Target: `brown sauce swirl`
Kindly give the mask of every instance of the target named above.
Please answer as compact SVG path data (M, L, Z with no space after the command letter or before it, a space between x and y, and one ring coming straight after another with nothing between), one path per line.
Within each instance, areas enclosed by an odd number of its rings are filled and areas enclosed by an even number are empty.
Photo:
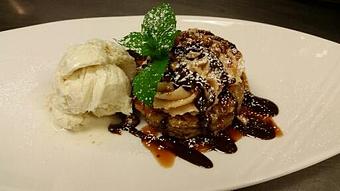
M237 141L243 136L249 136L267 140L282 135L282 132L272 119L272 116L278 115L278 107L272 102L266 99L260 98L253 95L248 91L245 95L246 98L242 104L240 114L234 120L231 126L216 134L207 134L184 140L169 136L160 134L159 129L150 126L146 126L139 130L135 127L139 124L140 120L138 116L135 112L128 116L121 115L122 122L118 125L110 125L108 129L112 133L117 134L121 134L121 131L127 131L136 137L140 138L145 147L151 152L160 165L167 168L173 166L176 155L177 156L195 165L206 168L213 168L213 163L202 153L204 152L214 150L229 154L237 152L237 147L235 143ZM238 118L242 118L247 122L244 122Z
M158 161L160 165L166 168L172 167L174 163L176 156L176 155L168 150L163 148L161 145L153 144L152 142L144 140L142 140L143 145L153 154L154 158ZM141 130L143 133L157 137L159 133L156 128L146 125Z
M195 165L206 168L213 168L213 163L203 153L209 151L218 151L229 154L237 152L237 147L236 142L243 136L248 136L268 140L282 135L281 131L271 117L278 115L279 110L276 104L269 100L255 96L248 89L247 79L241 79L242 83L240 83L239 74L234 72L235 66L240 66L242 59L242 55L237 49L235 45L219 37L213 35L211 32L202 30L190 30L184 31L176 38L174 46L169 54L169 65L161 81L171 83L175 89L181 87L188 91L194 92L197 94L193 102L198 111L197 118L198 133L187 135L191 132L185 128L181 129L181 127L186 120L186 114L179 116L184 118L177 119L181 125L170 128L168 124L171 118L167 113L152 110L150 115L156 113L160 120L155 127L146 126L139 131L136 127L139 123L139 118L136 111L129 116L121 116L122 122L120 125L110 125L109 131L116 134L121 134L121 131L127 131L140 139L147 149L149 149L160 164L165 167L173 166L175 155ZM194 59L198 60L203 59L208 61L204 64L208 69L209 75L211 74L216 83L211 83L201 70L194 70L190 64ZM128 52L134 57L139 67L144 68L150 60L132 51ZM185 131L178 134L178 129ZM223 110L232 108L232 110L223 111Z
M137 130L136 127L139 123L139 117L134 113L128 116L121 116L122 120L121 125L109 125L109 131L116 134L118 132L124 130L139 138L148 145L147 148L154 149L154 147L163 149L169 151L175 155L193 164L206 168L213 168L213 163L208 158L199 151L193 148L188 147L180 141L172 137L160 136L162 137L157 137L154 135L146 133L142 131ZM154 150L150 151L153 152Z

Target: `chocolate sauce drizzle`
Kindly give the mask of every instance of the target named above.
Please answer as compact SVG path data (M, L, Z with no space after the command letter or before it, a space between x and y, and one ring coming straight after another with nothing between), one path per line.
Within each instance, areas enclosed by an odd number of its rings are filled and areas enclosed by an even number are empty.
M237 148L235 141L239 138L234 138L231 131L238 131L244 135L255 137L262 139L271 139L277 136L278 128L272 119L272 116L278 115L278 107L272 102L266 99L260 98L255 96L249 92L246 92L244 101L241 107L241 113L234 120L231 126L216 134L207 133L207 134L184 140L169 136L166 135L156 136L142 132L136 128L140 121L139 117L135 112L129 116L121 115L122 124L116 125L110 125L108 129L112 133L117 134L121 134L121 131L126 131L139 138L143 141L162 149L167 150L179 157L195 165L206 168L212 168L213 164L211 160L204 155L201 151L205 151L214 150L229 154L237 152ZM242 122L241 118L247 119L246 123Z
M109 131L116 134L122 130L128 131L128 132L144 141L148 142L148 144L152 144L156 145L160 148L167 150L173 153L177 156L189 162L198 166L201 166L205 168L212 168L213 166L212 162L204 155L196 149L187 147L187 146L173 137L162 136L160 137L152 136L136 129L136 127L139 123L139 117L134 113L128 116L121 116L122 122L120 125L109 125Z
M232 92L228 90L236 83L236 79L229 76L222 62L218 58L220 54L227 54L227 50L231 50L232 54L237 55L238 51L235 45L207 31L199 30L199 33L206 35L211 35L208 40L200 40L189 37L189 33L183 32L176 40L175 45L170 52L170 65L164 75L162 81L171 82L175 88L182 87L188 91L193 91L198 94L193 102L198 110L199 127L202 131L202 135L187 139L181 139L167 135L166 131L169 115L162 112L162 119L160 125L157 129L163 133L160 137L137 129L136 127L139 123L139 118L136 112L128 116L121 115L122 123L119 125L113 125L109 126L109 131L118 135L123 131L127 131L133 135L141 139L142 142L170 152L183 159L193 164L206 168L213 168L213 163L201 152L213 150L229 154L237 152L237 147L235 143L242 135L268 140L280 135L280 130L271 118L277 115L279 111L276 104L266 99L255 96L249 91L245 90L242 103L238 103ZM223 106L227 106L231 102L236 105L234 112L234 118L231 125L221 128L224 129L213 133L211 129L212 123L210 112L217 101ZM222 90L217 94L206 80L196 72L192 71L187 68L187 60L195 60L189 56L190 53L194 54L196 59L200 59L204 57L208 59L209 67L216 78ZM220 53L212 50L212 39L224 42L220 44ZM131 55L136 59L138 65L142 67L145 59L132 51ZM182 58L188 59L183 61Z

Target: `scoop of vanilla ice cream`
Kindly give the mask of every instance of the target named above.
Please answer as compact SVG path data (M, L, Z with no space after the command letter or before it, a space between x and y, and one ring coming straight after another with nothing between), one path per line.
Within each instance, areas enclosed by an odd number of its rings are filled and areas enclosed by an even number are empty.
M85 43L71 47L66 53L59 64L56 76L56 91L50 100L50 107L58 125L68 129L77 129L83 126L90 119L99 119L100 117L109 116L119 112L126 114L132 113L131 99L130 97L131 87L131 80L136 72L136 65L134 60L127 52L124 48L117 44L112 42L100 40L92 40Z
M136 65L134 60L123 47L113 42L96 39L87 41L83 44L75 45L70 47L63 57L58 67L58 72L59 76L64 77L71 75L76 70L90 66L110 64L113 64L121 68L126 74L130 80L131 80L136 73Z

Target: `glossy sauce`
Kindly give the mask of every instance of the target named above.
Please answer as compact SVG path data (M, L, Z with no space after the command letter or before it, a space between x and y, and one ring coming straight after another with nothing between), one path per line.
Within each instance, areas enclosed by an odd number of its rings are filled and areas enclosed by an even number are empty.
M283 136L283 133L281 129L277 126L275 126L275 131L276 137L280 137Z
M148 143L146 141L142 141L143 145L152 153L154 157L162 167L167 168L169 168L173 166L176 156L176 155L171 152L170 151L163 148L156 144Z
M166 168L169 168L173 166L175 159L176 155L168 150L161 146L145 140L142 140L143 145L151 152L160 165ZM141 130L143 133L154 136L156 137L159 133L156 128L146 125Z
M274 103L268 100L254 96L248 92L247 93L249 94L243 103L239 116L247 121L246 123L243 122L236 116L231 126L216 134L208 134L184 140L164 135L160 136L158 129L148 126L143 127L140 131L135 128L139 123L139 117L134 113L129 116L121 115L122 123L118 125L110 125L108 129L111 132L115 134L121 134L121 131L127 131L135 136L140 138L145 147L150 151L161 166L168 168L174 164L175 157L177 156L195 165L207 168L212 168L213 164L202 152L214 150L229 154L237 152L237 147L235 143L237 141L243 136L251 136L267 140L278 136L282 136L282 132L272 119L272 116L277 115L278 109Z
M139 117L134 113L128 116L121 115L122 123L118 125L110 125L108 129L111 132L115 134L121 134L121 131L127 131L135 136L140 138L145 147L150 151L161 166L168 168L174 164L175 156L177 156L193 164L206 168L212 168L213 164L202 152L213 150L220 151L228 154L237 152L237 147L235 143L237 141L244 135L265 139L270 139L283 135L281 131L272 119L272 116L277 115L278 111L277 107L273 102L254 96L248 92L247 92L239 115L234 120L231 126L216 134L207 134L206 135L183 140L168 136L161 135L160 137L157 128L146 126L137 131L136 127L140 121ZM242 122L242 118L247 122Z
M122 122L120 125L110 125L108 129L111 132L115 134L123 130L127 131L133 135L140 138L142 142L147 145L151 152L156 154L157 159L157 149L162 149L166 150L183 159L195 165L200 166L206 168L213 168L213 163L207 157L200 152L194 149L187 146L180 141L172 137L164 137L166 136L157 137L151 134L147 134L151 131L144 130L144 132L137 130L136 127L139 123L139 117L134 113L128 116L121 116ZM161 164L165 163L170 163L167 165L171 165L171 158L163 157ZM171 155L165 154L169 156Z
M244 136L249 136L267 140L283 135L281 131L275 123L272 118L278 114L279 110L275 103L263 98L257 97L247 90L244 93L243 101L238 102L234 94L230 91L230 87L236 83L236 79L228 76L223 64L219 59L217 52L212 52L211 39L222 41L221 46L221 53L226 54L230 49L235 58L240 55L235 45L216 36L212 36L206 40L202 40L198 39L192 40L193 36L187 41L189 33L184 32L180 35L182 39L176 38L176 44L170 52L170 65L164 75L162 80L172 83L175 88L182 87L188 91L193 91L197 93L194 103L198 111L199 126L202 135L187 139L181 139L165 135L168 121L168 115L164 116L159 126L154 128L149 126L146 126L140 130L135 129L139 122L138 116L134 113L129 116L122 116L122 124L119 126L110 126L109 131L118 135L123 129L140 138L145 147L149 149L159 163L165 167L170 167L174 164L175 155L195 165L207 168L213 168L213 163L201 152L214 151L219 151L228 154L235 153L237 150L236 142ZM218 96L208 81L196 72L192 71L187 68L187 62L182 62L181 59L186 57L190 51L198 54L198 58L203 57L207 58L212 73L213 73L222 89ZM212 119L210 110L214 105L217 100L221 106L227 106L231 103L236 103L232 107L241 109L236 111L231 125L218 130L217 132L212 132ZM145 58L131 52L138 65L142 68L146 65ZM214 35L207 31L199 31L207 35ZM157 131L161 131L165 134L162 135ZM184 44L178 43L183 41Z
M276 124L273 120L272 117L278 114L279 111L277 106L272 102L266 99L255 96L248 91L246 91L244 95L244 99L240 110L237 115L233 121L232 127L242 133L242 134L267 140L268 139L274 139L277 135L282 134Z
M229 130L228 128L229 134L231 138L234 142L236 142L241 139L243 135L242 134L241 132L233 128L229 128Z

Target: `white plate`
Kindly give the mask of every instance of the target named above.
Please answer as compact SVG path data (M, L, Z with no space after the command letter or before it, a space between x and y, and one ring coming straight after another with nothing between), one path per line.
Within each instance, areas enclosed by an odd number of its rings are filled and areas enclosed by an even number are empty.
M89 39L96 38L108 39L119 38L131 31L138 31L143 17L120 17L73 20L51 23L7 31L0 33L0 170L0 190L151 190L213 190L238 188L269 180L301 169L340 153L340 130L339 126L340 106L340 48L339 44L306 34L278 27L246 21L207 17L178 16L179 28L197 27L208 30L235 43L242 52L246 61L246 68L251 87L255 94L272 100L279 105L280 113L275 119L284 132L284 136L270 141L265 141L249 138L242 138L237 144L239 149L237 153L229 155L216 152L210 152L206 154L214 163L214 167L210 169L200 168L178 158L172 168L166 169L160 167L151 154L142 145L138 139L126 133L122 136L110 134L105 127L97 127L75 134L58 130L54 127L44 104L51 89L55 69L58 62L68 46L75 43L81 43Z

